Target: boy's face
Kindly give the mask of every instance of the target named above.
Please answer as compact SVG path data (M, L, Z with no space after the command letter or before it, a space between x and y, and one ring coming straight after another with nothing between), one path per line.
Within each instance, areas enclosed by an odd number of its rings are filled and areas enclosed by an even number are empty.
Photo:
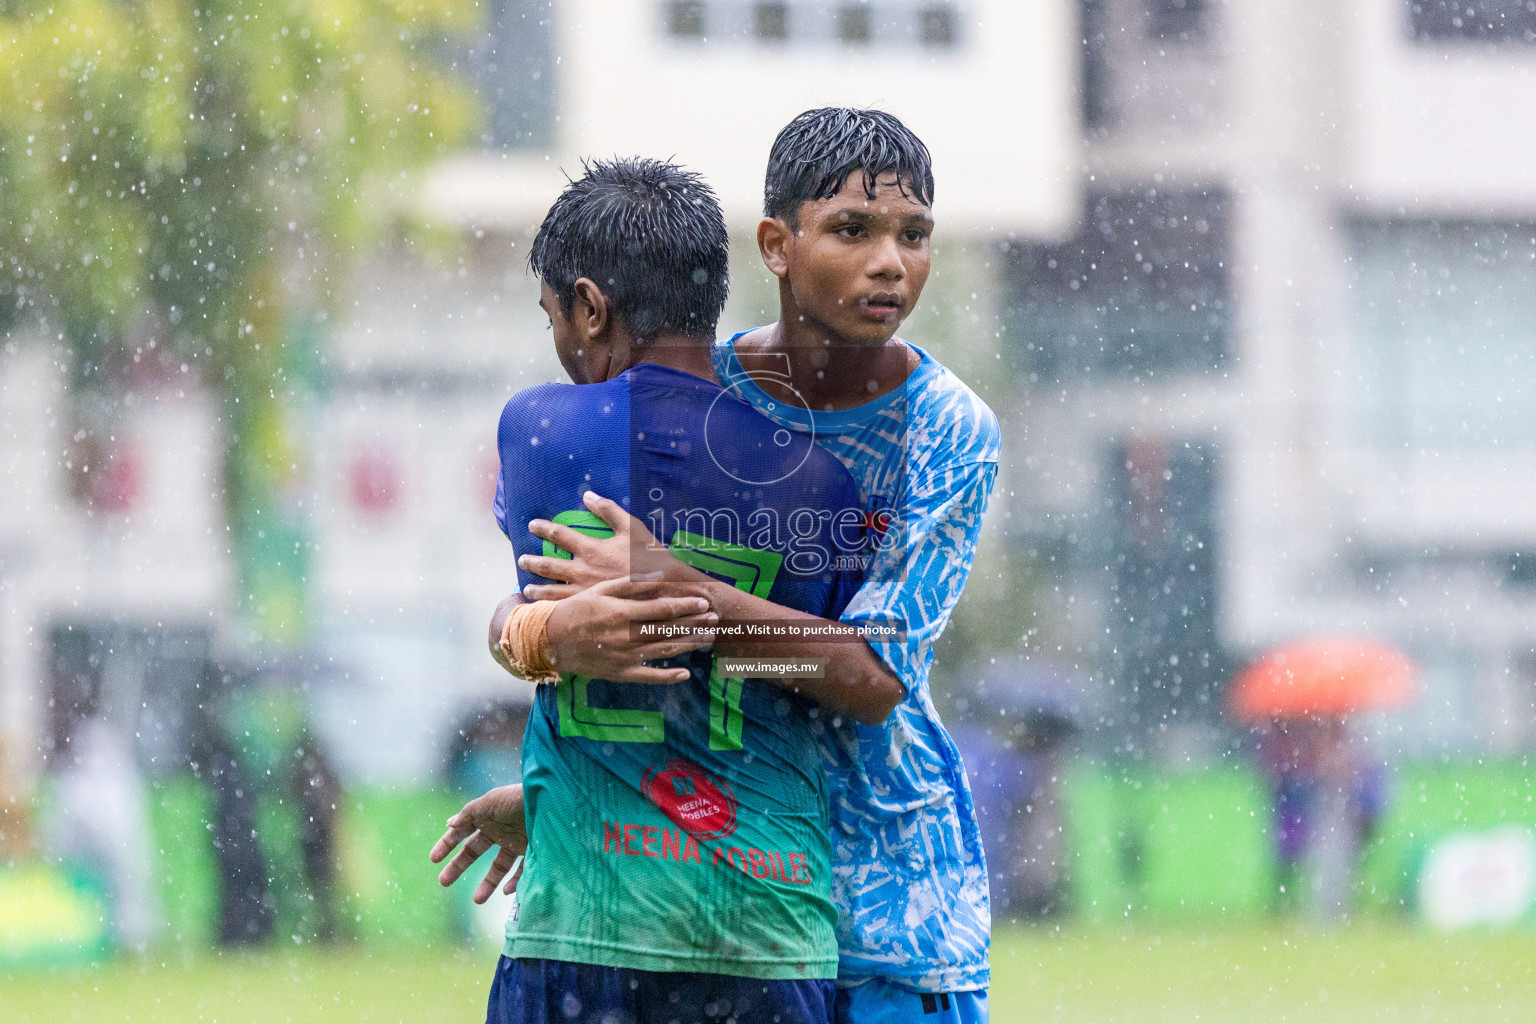
M765 244L763 253L771 270L788 283L800 315L821 325L832 338L857 344L878 345L889 340L917 303L929 272L932 210L899 187L895 174L879 176L874 200L866 197L862 171L854 171L834 197L802 203L795 230L778 220L787 233L777 261Z

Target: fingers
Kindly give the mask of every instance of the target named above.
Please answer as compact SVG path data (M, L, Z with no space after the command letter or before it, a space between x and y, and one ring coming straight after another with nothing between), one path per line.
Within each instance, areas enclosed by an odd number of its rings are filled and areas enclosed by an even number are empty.
M690 674L687 668L661 668L640 664L625 667L610 673L605 677L616 682L627 682L651 685L673 685L688 681Z
M632 656L639 661L656 661L663 660L711 646L714 642L714 634L695 634L686 639L680 639L654 642L634 651Z
M580 588L576 561L571 559L529 554L518 556L517 565L525 571L545 578L554 580L571 588L566 594L577 592ZM643 581L662 579L662 572L657 571L644 574L631 574L630 578ZM526 587L523 592L526 598L528 592Z
M448 886L454 883L478 858L495 844L484 833L476 832L440 873L439 878L440 885Z
M451 825L454 819L450 819L450 827L434 845L429 855L431 863L439 863L461 842L475 831L472 827L467 829Z
M531 601L548 600L560 600L582 592L579 586L571 584L559 583L555 584L531 584L523 589L523 596ZM535 570L529 569L539 575L545 575Z
M535 536L550 543L579 559L596 539L587 534L567 526L558 524L542 519L534 519L529 524L529 531ZM571 560L561 559L569 565ZM564 578L563 575L551 578Z
M515 892L524 864L523 858L520 856L513 866L502 889L503 893L509 895Z
M477 887L472 897L473 903L482 904L492 896L502 880L522 858L503 848L497 854L486 874Z
M583 494L583 501L589 511L596 515L614 530L615 536L629 533L632 517L619 504L592 491L588 491Z
M571 559L540 555L525 554L518 557L517 562L519 568L545 578L568 584L573 583L575 575L575 562ZM556 527L555 529L567 529L564 527Z
M627 576L604 581L591 587L594 594L626 599L631 599L657 592L661 585L659 574L647 574L639 576Z
M703 616L706 625L714 625L719 618L711 612L709 602L701 597L661 597L634 601L625 611L629 618L641 620L675 620L690 616Z
M605 594L609 597L633 597L655 589L658 583L653 579L632 579L626 576L617 576L599 583L595 583L585 590L574 583L530 583L522 589L522 595L529 600L560 600L590 591L594 594ZM535 568L525 567L529 572L545 576ZM523 556L532 561L534 556Z
M712 609L700 614L679 617L665 622L669 632L679 632L679 636L656 638L660 640L687 639L705 632L710 634L707 642L713 642L714 628L719 622L719 616Z

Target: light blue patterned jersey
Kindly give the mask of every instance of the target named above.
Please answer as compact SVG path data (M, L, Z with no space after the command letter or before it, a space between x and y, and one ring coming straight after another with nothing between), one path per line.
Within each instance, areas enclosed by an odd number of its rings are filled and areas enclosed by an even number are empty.
M894 543L881 544L865 583L841 616L846 623L905 623L905 638L871 643L906 686L907 696L882 726L868 727L844 718L822 735L832 790L833 897L839 909L840 985L876 977L918 991L956 991L988 987L990 923L986 869L974 807L958 752L934 709L928 684L934 643L948 621L971 568L977 538L997 470L1001 442L996 417L983 401L955 375L914 345L922 360L903 387L853 410L814 413L773 399L750 379L734 351L735 336L714 346L714 366L722 383L785 427L813 438L848 466L874 524ZM774 372L749 359L754 375Z

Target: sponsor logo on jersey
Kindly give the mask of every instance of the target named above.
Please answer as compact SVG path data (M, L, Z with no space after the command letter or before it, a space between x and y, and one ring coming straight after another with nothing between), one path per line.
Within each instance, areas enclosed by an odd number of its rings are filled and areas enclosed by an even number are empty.
M737 802L729 786L711 775L695 763L681 759L672 759L660 770L653 766L646 771L642 784L643 794L676 825L700 841L730 836L736 829Z

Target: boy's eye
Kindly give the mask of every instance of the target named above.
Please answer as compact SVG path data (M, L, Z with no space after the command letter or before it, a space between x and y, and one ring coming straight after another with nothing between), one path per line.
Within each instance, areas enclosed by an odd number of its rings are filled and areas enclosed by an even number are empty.
M908 229L904 234L904 239L911 243L917 243L923 241L926 237L926 233L918 229Z
M845 224L838 228L838 233L845 237L852 238L857 237L863 233L863 229L862 225L856 224Z

